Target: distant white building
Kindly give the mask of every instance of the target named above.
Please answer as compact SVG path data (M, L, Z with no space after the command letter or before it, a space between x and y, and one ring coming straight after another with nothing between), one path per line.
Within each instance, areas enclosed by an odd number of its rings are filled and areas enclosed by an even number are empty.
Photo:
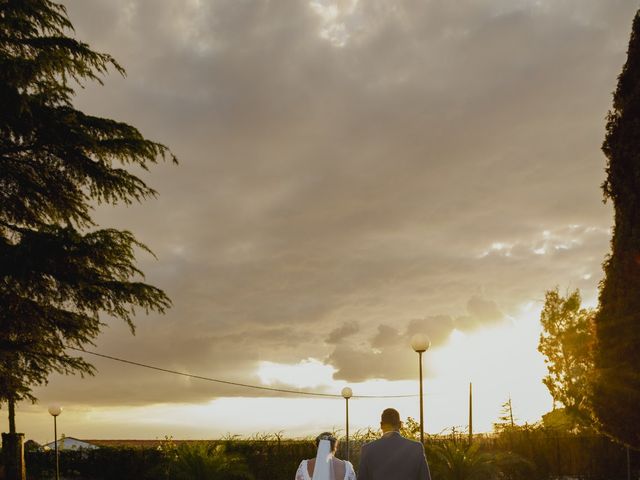
M57 440L58 450L70 450L89 449L93 449L100 448L96 445L86 441L80 440L73 437L63 437ZM43 450L55 450L55 442L52 442L42 445Z

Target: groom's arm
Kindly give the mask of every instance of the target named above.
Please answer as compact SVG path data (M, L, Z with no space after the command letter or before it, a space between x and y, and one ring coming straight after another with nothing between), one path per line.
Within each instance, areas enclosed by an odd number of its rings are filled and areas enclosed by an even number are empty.
M370 480L371 476L369 470L367 458L367 445L363 445L361 450L361 454L360 458L359 467L357 474L358 480Z
M421 443L418 447L419 449L419 459L420 463L419 470L418 480L431 480L430 472L426 458L424 447Z

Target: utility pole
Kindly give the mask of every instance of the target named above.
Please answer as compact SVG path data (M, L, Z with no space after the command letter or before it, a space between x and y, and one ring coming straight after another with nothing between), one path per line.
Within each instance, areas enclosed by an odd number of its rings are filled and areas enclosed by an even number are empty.
M627 444L626 448L627 472L627 480L631 480L631 468L630 453L630 449L628 445Z
M470 381L469 388L469 423L468 427L469 435L469 445L471 445L473 440L473 405L472 400L473 402L472 389L472 384Z

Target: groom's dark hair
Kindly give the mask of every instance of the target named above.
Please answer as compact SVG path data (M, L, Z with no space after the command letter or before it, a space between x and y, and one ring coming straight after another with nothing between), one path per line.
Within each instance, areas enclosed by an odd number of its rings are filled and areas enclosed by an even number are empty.
M401 426L400 413L395 409L391 408L387 408L382 412L381 419L381 424L385 424L396 428L400 428Z
M332 452L336 450L337 442L338 444L338 439L330 432L324 432L322 433L316 437L315 441L316 447L318 447L321 440L326 440L330 441L331 448Z

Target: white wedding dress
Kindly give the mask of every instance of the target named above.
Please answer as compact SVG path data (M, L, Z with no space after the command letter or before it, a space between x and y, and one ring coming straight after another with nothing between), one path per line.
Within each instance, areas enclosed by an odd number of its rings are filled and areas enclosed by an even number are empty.
M300 464L296 473L295 480L312 480L312 477L309 476L308 469L308 460L303 460ZM344 461L345 465L345 475L343 479L331 479L334 480L356 480L356 475L352 464L348 461Z
M295 480L356 480L356 475L352 465L349 461L344 461L345 474L343 478L337 478L334 472L334 458L330 448L330 442L327 440L321 440L319 444L314 468L313 477L310 476L308 470L308 460L302 460L296 473Z

